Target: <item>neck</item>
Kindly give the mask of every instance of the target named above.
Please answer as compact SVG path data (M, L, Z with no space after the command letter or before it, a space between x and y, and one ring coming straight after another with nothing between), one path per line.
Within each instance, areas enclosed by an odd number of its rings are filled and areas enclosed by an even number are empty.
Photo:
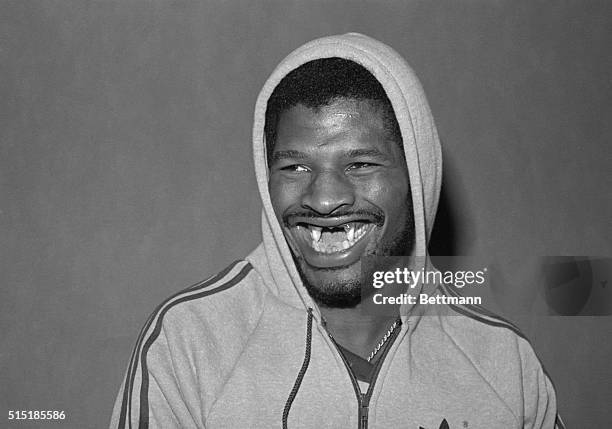
M328 332L333 336L337 343L350 350L354 353L364 358L367 358L397 318L399 314L399 305L396 312L392 312L382 315L378 315L368 314L362 310L361 305L352 308L338 308L320 307L321 313L325 321Z

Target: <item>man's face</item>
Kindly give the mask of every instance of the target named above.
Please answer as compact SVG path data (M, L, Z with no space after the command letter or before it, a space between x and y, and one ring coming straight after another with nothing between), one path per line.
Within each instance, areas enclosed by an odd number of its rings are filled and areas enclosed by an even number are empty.
M375 102L340 99L318 110L310 109L302 105L295 106L282 113L277 128L277 137L271 159L269 186L272 204L305 285L310 293L320 304L332 307L352 307L358 303L360 294L361 258L366 255L404 255L411 251L413 238L412 202L410 197L408 173L403 151L385 128L383 110Z

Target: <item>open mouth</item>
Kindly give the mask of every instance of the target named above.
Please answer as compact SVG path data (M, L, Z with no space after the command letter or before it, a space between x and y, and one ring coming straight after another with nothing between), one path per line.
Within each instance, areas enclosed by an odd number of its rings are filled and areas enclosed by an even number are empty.
M316 252L324 254L332 254L349 250L353 247L369 232L375 227L375 224L368 221L352 221L336 225L317 225L305 222L296 222L294 229L295 233L300 240Z

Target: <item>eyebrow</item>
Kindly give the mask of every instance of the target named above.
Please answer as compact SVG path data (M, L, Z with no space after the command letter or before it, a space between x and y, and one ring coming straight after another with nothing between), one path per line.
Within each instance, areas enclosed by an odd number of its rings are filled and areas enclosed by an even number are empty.
M273 153L272 156L272 161L278 161L288 159L303 159L308 158L306 154L302 152L294 150L288 150L284 151L278 151Z
M371 149L354 149L347 151L344 155L349 158L366 157L384 158L386 156L377 149L373 148ZM295 150L287 150L283 151L278 151L273 153L272 158L273 162L290 159L305 159L308 157L305 153Z
M385 156L384 154L377 149L373 148L371 149L355 149L351 150L346 153L346 156L350 158L359 157L369 157L384 158Z

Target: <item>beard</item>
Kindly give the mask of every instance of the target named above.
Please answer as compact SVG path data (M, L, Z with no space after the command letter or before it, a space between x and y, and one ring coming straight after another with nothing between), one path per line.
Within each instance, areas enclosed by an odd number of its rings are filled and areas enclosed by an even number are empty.
M330 308L353 308L360 303L362 298L361 289L362 283L360 279L329 281L321 282L315 285L308 277L308 275L303 271L301 263L297 262L296 265L305 287L308 293L318 305ZM321 271L339 271L345 267L318 269Z
M362 300L362 278L342 279L313 282L304 267L308 264L302 257L293 254L294 261L303 283L307 291L314 301L320 306L331 308L355 308ZM414 225L411 199L409 198L405 202L407 216L403 226L390 241L381 243L378 247L371 251L367 252L362 256L372 256L381 257L410 255L414 244ZM331 274L337 272L339 278L341 271L349 267L341 266L329 268L315 268L310 266L310 269ZM382 213L375 213L379 216L385 217Z

